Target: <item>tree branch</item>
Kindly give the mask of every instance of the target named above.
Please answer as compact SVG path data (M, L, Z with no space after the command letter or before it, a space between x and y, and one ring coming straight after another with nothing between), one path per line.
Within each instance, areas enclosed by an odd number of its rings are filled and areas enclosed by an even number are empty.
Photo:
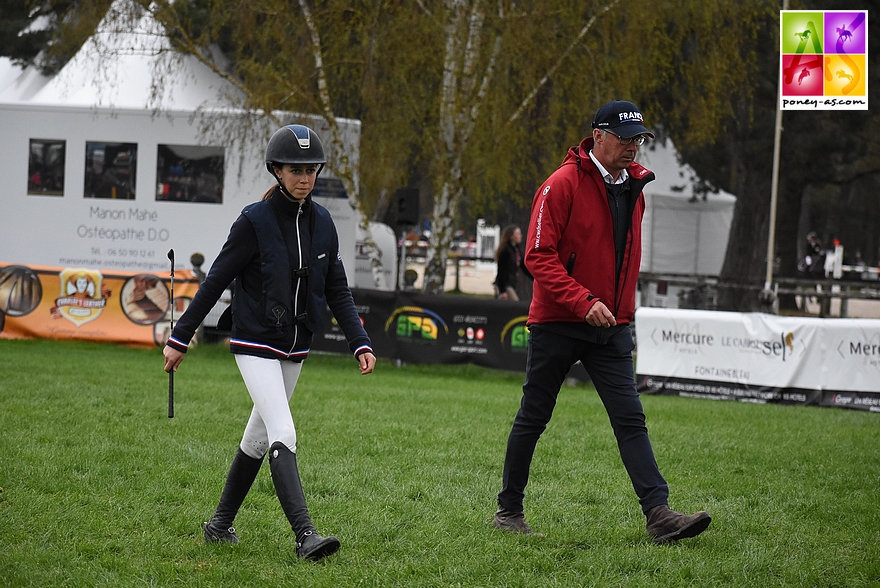
M577 36L566 49L557 61L536 85L530 93L522 102L519 107L510 118L505 125L505 129L509 128L514 122L516 122L541 89L558 70L577 45L590 29L600 15L607 12L619 2L619 0L612 0L609 4L604 7L586 23Z

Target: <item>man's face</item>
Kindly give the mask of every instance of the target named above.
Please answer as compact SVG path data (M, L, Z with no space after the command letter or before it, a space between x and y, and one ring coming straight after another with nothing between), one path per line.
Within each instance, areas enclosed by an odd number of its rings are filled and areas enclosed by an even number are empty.
M621 170L628 168L635 158L639 148L635 140L625 145L621 144L617 136L609 131L604 131L596 129L593 133L594 142L593 153L599 161L605 168L609 172L616 178Z

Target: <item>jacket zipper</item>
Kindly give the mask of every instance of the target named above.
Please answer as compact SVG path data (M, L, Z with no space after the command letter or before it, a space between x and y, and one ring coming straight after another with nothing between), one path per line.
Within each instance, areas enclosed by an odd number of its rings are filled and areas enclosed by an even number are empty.
M616 220L616 226L613 226L612 231L612 238L614 241L614 252L615 282L613 306L611 310L612 314L616 316L617 312L619 290L620 282L619 284L620 274L617 270L617 261L616 238L615 236L619 230L621 222L620 199L619 195L615 194L614 197L614 205L617 211ZM624 257L626 257L626 241L624 241ZM623 271L623 267L621 266L621 272Z
M622 293L625 284L627 280L628 272L628 267L631 262L631 257L630 253L631 247L627 247L626 244L630 242L630 233L633 229L633 225L632 218L630 218L630 229L627 233L627 238L624 247L624 257L620 273L615 279L616 286L615 291L615 308L612 312L616 315L616 309L620 304L619 298ZM623 276L624 280L622 284L619 281L620 276Z
M289 353L292 354L296 346L298 335L298 323L296 318L299 314L297 304L298 306L299 291L301 282L301 278L297 276L293 300L293 308L294 326L292 346ZM298 259L297 270L302 269L303 264L302 247L300 225L300 218L303 213L303 203L300 201L296 219L296 232Z

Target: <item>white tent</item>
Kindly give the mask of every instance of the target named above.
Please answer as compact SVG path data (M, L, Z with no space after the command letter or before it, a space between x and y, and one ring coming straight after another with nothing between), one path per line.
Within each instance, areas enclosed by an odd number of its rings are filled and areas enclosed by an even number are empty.
M704 199L697 188L698 178L692 167L679 163L674 146L669 142L654 141L651 147L646 146L641 149L638 158L643 165L654 172L657 179L645 187L646 209L643 225L643 247L641 271L655 273L715 276L719 274L724 260L736 197L726 192L708 193Z

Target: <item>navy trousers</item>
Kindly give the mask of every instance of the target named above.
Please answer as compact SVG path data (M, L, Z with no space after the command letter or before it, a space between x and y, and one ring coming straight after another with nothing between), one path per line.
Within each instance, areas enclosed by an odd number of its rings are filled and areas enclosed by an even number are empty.
M589 374L604 405L616 437L621 457L644 512L668 502L668 486L657 465L649 439L643 409L635 384L632 354L634 347L632 332L629 328L611 331L607 340L595 343L553 333L536 325L529 333L526 373L521 404L509 436L503 472L503 486L498 498L499 507L516 512L523 512L523 500L535 447L552 415L561 386L572 365L579 359Z

